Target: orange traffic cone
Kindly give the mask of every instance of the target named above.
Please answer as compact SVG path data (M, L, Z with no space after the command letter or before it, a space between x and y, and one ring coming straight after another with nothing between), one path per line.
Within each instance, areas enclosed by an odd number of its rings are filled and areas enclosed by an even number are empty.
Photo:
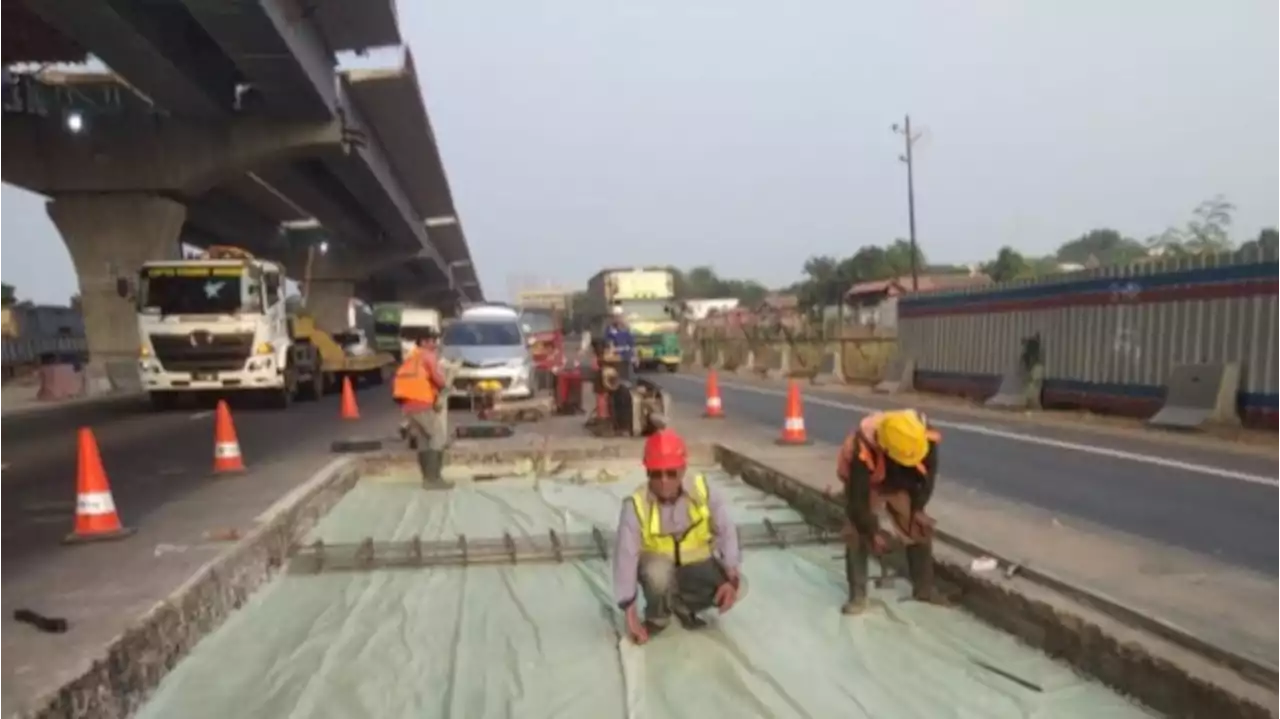
M132 535L135 529L123 527L115 507L113 498L100 456L96 440L90 428L82 426L78 433L78 458L76 514L73 532L66 537L64 541L70 543L118 539Z
M228 473L243 472L245 468L239 444L229 408L225 400L219 400L216 410L215 424L214 473Z
M802 405L799 387L793 378L789 383L783 431L777 443L781 445L805 445L810 444L808 439L803 416Z
M350 377L344 377L342 386L341 409L341 418L347 420L358 420L360 416Z
M721 396L718 385L718 377L715 369L710 369L707 376L704 418L724 418L723 408Z

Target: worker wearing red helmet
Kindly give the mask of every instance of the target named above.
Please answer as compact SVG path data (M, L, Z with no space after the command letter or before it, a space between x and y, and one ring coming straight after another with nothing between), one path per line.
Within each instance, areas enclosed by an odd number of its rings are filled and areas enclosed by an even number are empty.
M643 644L652 635L668 627L672 614L687 628L699 628L706 623L696 615L713 606L726 613L738 599L740 586L740 554L736 531L725 502L701 474L687 478L687 450L683 439L673 430L663 428L646 440L643 462L649 481L624 501L619 521L614 562L615 598L625 613L628 633L637 644ZM635 600L642 590L646 602L643 622Z

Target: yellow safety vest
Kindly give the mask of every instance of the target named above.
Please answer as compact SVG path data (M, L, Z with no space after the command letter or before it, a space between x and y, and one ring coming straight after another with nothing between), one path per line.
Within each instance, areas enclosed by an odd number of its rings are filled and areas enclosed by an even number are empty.
M642 553L659 554L670 557L679 565L706 560L711 557L714 536L712 531L708 489L705 477L700 474L694 477L693 493L687 493L690 525L682 537L664 534L661 527L660 513L656 505L650 505L648 487L644 486L633 493L632 498L640 528Z

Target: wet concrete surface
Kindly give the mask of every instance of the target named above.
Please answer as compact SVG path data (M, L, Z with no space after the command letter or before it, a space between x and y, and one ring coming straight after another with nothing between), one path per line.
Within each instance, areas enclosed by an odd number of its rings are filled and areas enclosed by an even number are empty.
M1276 486L1226 477L1189 467L1155 463L1151 460L1165 460L1241 473L1262 481L1276 476L1276 461L1256 456L1194 448L1181 449L1165 444L1066 429L981 419L931 408L929 416L943 425L942 470L945 481L1163 544L1182 548L1275 578L1280 554L1274 539L1279 516ZM726 414L732 418L781 432L785 386L744 383L726 376L719 382ZM802 385L807 401L804 410L809 438L837 445L864 412L847 405L867 405L866 400ZM703 376L654 376L681 405L699 407L705 399ZM1121 456L1091 453L1064 445L1097 446ZM996 433L1024 435L1063 444L1059 445L1023 440ZM898 400L885 400L880 407L892 407Z
M338 397L298 404L284 412L247 408L233 409L233 419L248 470L244 474L212 476L213 414L209 409L133 414L94 426L117 508L125 524L138 529L138 534L121 541L74 546L60 543L73 526L76 468L76 424L73 417L55 429L17 443L9 439L10 419L5 419L5 467L3 475L3 690L5 715L79 673L99 656L105 644L255 524L258 515L335 458L328 450L330 441L347 436L393 435L399 415L386 387L358 392L362 419L354 422L340 420ZM67 620L71 628L64 634L46 634L11 619L18 607Z

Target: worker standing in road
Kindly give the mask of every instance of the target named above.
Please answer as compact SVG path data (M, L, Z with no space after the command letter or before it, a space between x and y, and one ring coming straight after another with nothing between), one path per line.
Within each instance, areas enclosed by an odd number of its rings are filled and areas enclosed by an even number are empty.
M447 401L444 392L446 381L440 365L437 349L438 335L435 328L421 328L415 345L397 370L393 386L393 394L409 422L409 431L415 440L419 464L425 487L439 486L443 483L442 476L444 449L446 443L447 429L444 425L440 404Z
M918 411L909 409L875 413L864 418L846 438L840 450L837 471L845 487L847 521L845 537L847 543L846 566L849 597L842 611L846 614L860 614L866 607L869 553L883 554L892 540L905 544L914 599L942 603L934 582L932 543L934 520L924 512L933 492L938 470L940 434L928 427L926 418ZM881 516L889 521L881 524Z
M739 548L736 530L723 498L711 488L701 473L687 480L687 450L683 439L672 429L660 429L646 440L643 463L649 480L622 503L614 561L615 598L625 614L628 634L638 645L667 627L673 613L685 628L698 628L706 624L696 614L714 606L722 613L728 611L738 599L741 586ZM637 603L638 586L645 598L644 622L640 618Z
M635 350L634 338L626 324L623 309L619 304L612 307L611 321L604 334L605 341L614 347L620 358L618 369L621 380L628 383L632 381Z

